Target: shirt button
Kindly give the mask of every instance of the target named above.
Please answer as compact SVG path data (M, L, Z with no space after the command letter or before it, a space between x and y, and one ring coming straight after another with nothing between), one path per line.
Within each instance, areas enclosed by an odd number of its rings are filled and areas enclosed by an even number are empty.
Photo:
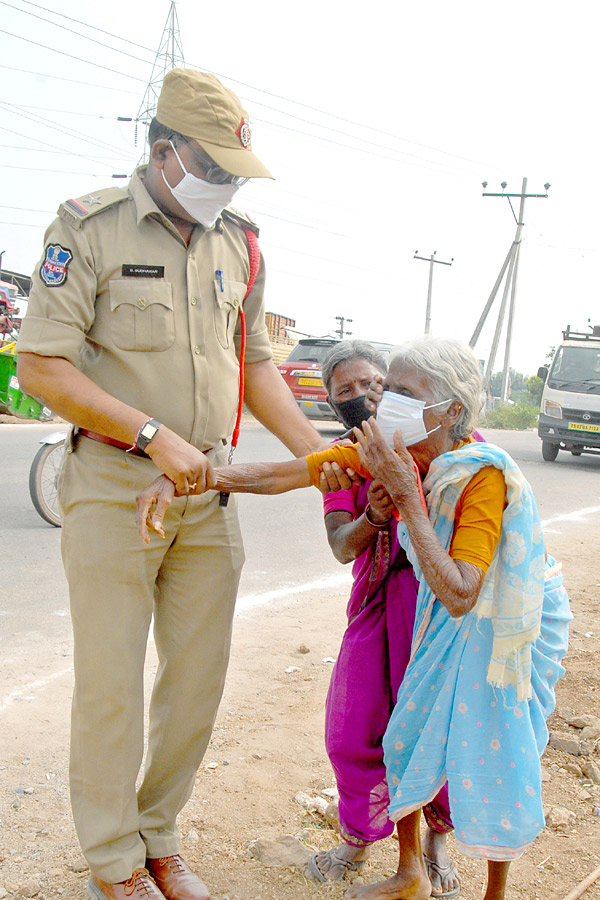
M190 301L190 305L192 306L196 306L198 301L196 297L192 297Z
M201 351L200 347L196 345L194 348L194 354L199 355L200 355Z
M145 307L147 303L146 299L144 297L140 297L137 302L137 306L141 309L145 308Z

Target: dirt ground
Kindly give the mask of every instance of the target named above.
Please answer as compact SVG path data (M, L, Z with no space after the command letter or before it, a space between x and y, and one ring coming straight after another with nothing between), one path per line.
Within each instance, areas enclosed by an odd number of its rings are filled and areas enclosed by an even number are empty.
M334 846L336 834L316 812L307 812L294 798L300 790L312 796L335 785L323 746L323 707L332 664L324 659L336 656L344 624L345 592L339 591L254 610L237 617L230 672L215 731L191 799L180 818L184 855L209 885L214 900L303 900L344 895L344 885L320 885L306 879L301 867L270 867L249 856L250 841L296 834L313 848ZM27 660L0 660L1 695L8 695L0 721L4 749L0 763L0 899L16 897L61 898L68 900L84 897L87 878L70 818L67 779L68 720L71 685L69 646L57 647L54 659L37 651L34 642ZM546 827L525 856L511 867L509 897L521 900L561 899L600 863L600 819L593 811L600 803L600 790L576 773L577 758L550 748L543 758L546 810L564 806L573 812L573 822L561 827ZM598 629L600 598L600 535L582 529L548 536L549 550L562 560L575 618L565 678L559 684L557 709L571 708L577 713L599 714ZM360 879L371 883L394 872L398 844L391 838L377 846ZM450 840L450 848L463 877L463 897L473 900L481 895L485 864L465 858ZM551 721L551 730L570 731L556 712ZM148 658L148 676L155 671L153 647ZM598 897L600 882L589 890L585 897Z

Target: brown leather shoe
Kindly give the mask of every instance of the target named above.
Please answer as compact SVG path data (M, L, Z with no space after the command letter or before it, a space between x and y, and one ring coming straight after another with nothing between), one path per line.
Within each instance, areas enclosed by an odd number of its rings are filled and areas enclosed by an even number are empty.
M179 854L166 857L145 860L147 867L151 875L167 900L210 900L210 895L206 886L191 870Z
M123 882L113 883L104 882L95 875L90 875L88 883L88 894L91 900L166 900L149 873L145 868L136 869L129 879Z

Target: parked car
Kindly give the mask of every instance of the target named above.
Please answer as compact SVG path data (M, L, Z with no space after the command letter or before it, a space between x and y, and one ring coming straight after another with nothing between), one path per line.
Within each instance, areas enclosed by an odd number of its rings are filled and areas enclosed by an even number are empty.
M336 338L302 338L291 352L286 360L277 367L293 394L299 407L309 418L333 421L339 420L327 401L327 392L322 380L321 364L331 349L340 341ZM394 345L370 341L371 345L385 354L390 352Z

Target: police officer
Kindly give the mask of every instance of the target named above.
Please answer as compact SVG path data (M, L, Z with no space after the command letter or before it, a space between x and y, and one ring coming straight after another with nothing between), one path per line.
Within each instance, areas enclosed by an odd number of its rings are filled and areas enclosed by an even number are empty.
M237 97L212 75L177 68L166 75L149 135L150 162L135 172L127 189L113 188L63 203L46 236L45 250L36 273L17 351L20 386L73 424L61 478L62 554L69 585L74 636L75 685L72 718L70 778L73 814L79 839L90 868L88 892L94 900L207 900L209 892L180 856L176 817L188 799L210 735L222 691L228 659L233 608L244 556L234 499L224 506L215 493L176 498L165 522L166 540L154 536L146 548L135 528L135 496L161 470L183 494L203 484L208 464L224 462L239 397L240 308L253 275L245 228L256 226L227 207L240 185L250 177L272 177L252 151L248 118ZM251 412L297 456L322 448L322 440L300 411L272 362L263 306L264 265L261 256L254 286L243 304L246 319L245 400ZM141 787L135 787L143 751L143 666L152 615L159 665L151 700L147 758Z

